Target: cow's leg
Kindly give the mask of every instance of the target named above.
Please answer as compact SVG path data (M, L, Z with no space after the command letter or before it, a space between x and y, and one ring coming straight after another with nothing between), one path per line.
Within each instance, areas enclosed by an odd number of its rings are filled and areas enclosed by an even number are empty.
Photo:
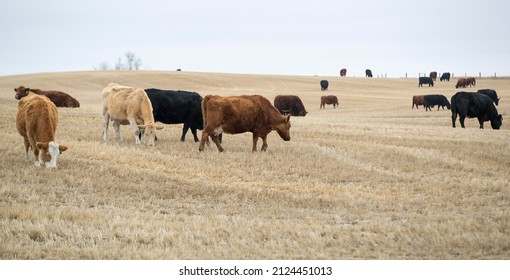
M257 146L258 136L259 138L258 134L254 133L253 134L253 143L252 152L256 152L257 150ZM264 148L263 146L262 148Z
M484 123L483 118L479 117L481 118L478 118L480 126L480 129L483 129L483 125Z
M30 160L30 152L29 154L30 149L31 145L30 147L30 143L28 139L29 138L24 138L25 154L25 159L26 161Z
M268 146L267 143L267 135L263 136L261 136L262 140L263 140L263 144L261 148L262 149L260 150L265 152L266 151Z
M122 141L123 140L120 132L120 123L119 123L115 121L114 120L113 125L115 131L116 137L119 141Z
M140 138L144 136L140 136L141 132L136 121L136 120L131 119L127 120L129 121L131 127L134 134L135 140L135 144L139 144L141 143Z
M194 141L195 143L199 141L199 139L197 135L197 129L195 127L191 127L191 131L193 135L194 139ZM220 144L221 142L221 137L220 139Z
M202 131L202 135L199 147L199 151L202 152L204 150L205 144L208 138L209 133L208 133L206 128L205 127Z
M104 119L103 126L104 126L103 139L106 142L108 139L108 129L110 117L108 113L103 110L103 121Z
M218 133L206 126L202 131L202 136L199 147L199 151L203 151L205 146L205 144L209 136L216 145L218 149L219 152L223 152L224 150L221 145L219 141L220 141L219 136L221 132L219 133Z
M464 122L465 118L465 116L460 115L459 118L460 124L461 122L461 127L464 128L465 128Z
M189 123L185 122L184 123L182 131L182 134L180 140L181 142L185 142L185 136L187 132L190 127ZM199 140L196 138L195 141L196 142ZM194 133L195 138L196 137L195 135ZM193 134L193 131L192 132Z

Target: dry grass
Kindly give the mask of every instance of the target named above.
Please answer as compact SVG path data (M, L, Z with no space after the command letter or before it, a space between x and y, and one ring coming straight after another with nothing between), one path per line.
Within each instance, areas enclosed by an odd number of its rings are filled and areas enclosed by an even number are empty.
M495 88L502 99L498 111L504 115L502 130L478 129L477 119L466 120L467 129L451 128L450 111L411 110L411 96L417 94L442 93L449 98L455 93L454 82L438 82L434 88L418 88L416 79L379 79L326 77L330 82L329 94L338 95L341 109L319 110L321 92L319 82L323 77L240 75L175 72L74 72L0 77L0 126L2 133L0 181L0 259L510 259L510 79L478 79L477 88ZM309 113L306 117L292 117L291 142L283 142L274 131L268 138L268 152L251 154L251 134L225 135L224 142L225 153L219 154L212 144L201 154L189 133L185 144L179 141L182 125L167 125L158 135L160 141L152 148L135 144L127 127L122 127L125 142L117 142L110 128L110 143L101 142L100 92L110 81L137 87L151 87L197 91L203 96L210 94L230 95L261 94L272 100L277 94L295 94L301 97ZM79 99L83 107L76 109L59 108L60 121L57 133L58 142L69 145L69 150L60 158L56 170L39 169L24 160L23 142L14 125L17 102L12 89L20 85L44 89L56 89L68 92Z

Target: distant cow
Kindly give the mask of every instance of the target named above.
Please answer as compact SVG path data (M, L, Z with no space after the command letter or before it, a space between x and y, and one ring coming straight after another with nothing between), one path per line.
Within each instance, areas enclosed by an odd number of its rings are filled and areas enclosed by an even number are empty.
M243 96L234 96L226 97L207 95L202 101L202 109L204 117L204 127L200 144L199 151L203 151L207 138L210 136L220 152L224 151L218 140L219 133L223 132L231 134L235 134L247 132L252 132L253 136L253 141L252 152L257 151L257 143L259 136L264 141L260 151L266 151L268 145L266 140L267 136L272 130L276 130L277 132L284 141L290 141L290 116L283 116L278 111L265 97L259 95Z
M321 100L320 109L324 108L325 110L325 106L326 104L330 105L332 104L335 109L339 104L338 99L336 96L332 95L327 95L329 96L321 96Z
M498 98L497 93L495 90L491 89L481 89L477 91L490 97L495 104L495 105L499 105L499 102L500 98Z
M436 105L438 105L438 110L442 107L444 111L444 109L445 105L449 110L451 107L450 103L448 100L444 95L437 94L434 94L430 95L424 95L424 106L426 110L431 110L431 106L432 108Z
M486 95L476 92L457 92L451 99L452 125L455 129L456 118L458 113L462 128L465 128L464 123L465 118L478 118L480 129L483 129L483 123L490 120L492 129L499 129L502 124L502 116L498 112L492 100Z
M465 88L467 85L467 79L465 78L459 78L455 87L458 88Z
M422 105L424 105L424 95L418 95L420 96L415 95L414 97L413 95L412 102L412 109L413 109L415 105L416 106L418 110L419 107L417 106Z
M340 70L340 76L342 77L346 76L346 72L347 72L346 68L344 68Z
M307 112L301 100L298 96L292 95L277 95L274 100L274 106L281 114L285 115L289 114L293 116L306 116Z
M156 122L161 122L167 124L176 124L183 123L183 129L180 141L184 142L187 131L191 129L195 142L199 141L197 134L197 129L203 130L203 118L201 106L202 97L196 92L165 90L151 88L149 89L144 89L151 102L153 115Z
M372 72L370 69L366 69L365 74L366 72L366 77L373 77Z
M32 89L26 88L23 86L14 89L15 93L15 99L19 100L27 95L29 91L39 95L43 95L48 97L57 107L80 107L80 103L73 97L66 93L58 91L45 91L38 89Z
M444 72L446 73L442 73L441 78L440 76L440 81L450 81L451 74L448 72Z
M321 90L323 91L328 90L329 84L330 83L326 80L321 80L320 82Z
M433 87L434 86L434 82L432 78L428 77L419 77L419 87L422 87L424 83L425 84L429 84L428 85Z
M438 73L436 71L432 71L431 73L430 71L429 77L433 79L435 81L436 81Z
M466 86L471 86L469 87L474 86L472 87L476 86L476 79L473 77L470 77L466 78Z
M57 165L57 159L60 153L69 149L64 145L60 145L55 142L55 134L58 123L58 112L55 105L47 97L39 95L29 91L25 97L18 103L18 111L16 117L16 126L19 133L24 138L25 154L25 161L30 159L29 149L31 148L36 158L35 166L44 166L47 168L55 168Z
M135 135L135 143L140 145L140 138L147 138L146 143L151 146L155 144L154 143L156 129L162 129L163 125L156 125L154 119L151 102L147 95L143 89L122 86L111 82L102 92L102 98L104 129L103 138L105 142L108 140L108 129L110 118L113 122L113 126L115 130L117 139L122 140L120 132L120 125L130 125ZM142 131L144 132L141 136Z

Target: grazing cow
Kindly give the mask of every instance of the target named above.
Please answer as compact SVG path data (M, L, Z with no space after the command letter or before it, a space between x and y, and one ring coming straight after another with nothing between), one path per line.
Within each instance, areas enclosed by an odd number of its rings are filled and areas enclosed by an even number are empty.
M184 142L186 133L191 128L195 143L199 141L197 134L197 129L203 130L203 118L201 106L202 97L196 92L165 90L151 88L144 90L149 98L152 105L152 111L155 121L167 124L176 124L183 123L183 129L180 141Z
M306 116L307 112L301 100L298 96L292 95L277 95L274 100L274 106L281 114L285 115L289 114L293 116Z
M438 110L442 107L444 111L444 109L445 105L449 110L451 108L450 103L447 98L443 95L438 94L435 94L431 95L424 95L423 102L424 100L424 106L426 110L431 110L431 106L432 108L436 105L438 105Z
M257 143L259 136L264 141L260 151L266 151L268 145L266 140L267 136L272 130L276 130L277 132L284 141L290 141L290 116L284 116L280 114L276 108L271 105L269 101L264 97L259 95L222 97L218 96L206 95L202 101L202 110L204 118L204 127L200 144L199 151L203 151L206 140L210 136L220 152L224 151L218 140L219 133L224 132L231 134L235 134L247 132L252 132L253 136L253 144L252 151L257 152Z
M474 86L472 87L476 86L476 79L473 77L470 77L466 78L466 86L470 86L468 87Z
M431 73L430 71L429 77L433 79L435 81L436 81L438 73L436 71L432 71Z
M425 84L429 84L428 85L433 87L434 86L434 82L432 78L428 77L419 77L419 87L422 87L424 83Z
M347 72L346 68L344 68L340 70L340 76L342 77L346 76L346 72Z
M111 83L103 89L102 94L104 129L103 138L105 142L108 140L108 128L110 119L112 119L117 139L122 140L120 132L120 125L130 124L135 136L135 143L140 145L140 138L147 138L147 145L152 146L154 143L156 129L162 129L163 125L156 125L152 111L152 105L147 95L143 89L133 88L119 85L115 83ZM141 136L142 131L144 132Z
M483 123L490 120L492 129L499 129L502 124L502 116L498 112L492 100L486 95L476 92L457 92L451 99L452 125L455 129L456 118L458 113L462 128L465 128L464 123L465 118L478 118L480 129L483 129Z
M328 90L329 84L330 83L326 80L321 80L320 83L321 89L322 91L327 90Z
M497 93L495 90L489 89L481 89L477 91L488 96L492 99L495 104L495 105L499 105L499 102L500 98L498 98Z
M448 72L444 72L446 73L442 73L441 78L440 76L440 81L450 81L451 74Z
M58 122L58 112L55 105L47 97L38 95L30 91L18 104L18 111L16 117L16 126L19 133L24 138L25 154L25 161L30 159L29 149L31 148L36 158L35 166L44 166L47 168L55 168L57 165L57 159L60 153L69 149L64 145L60 145L55 142L55 134Z
M459 78L455 87L458 88L465 88L467 85L467 79L465 78Z
M321 100L320 109L324 108L325 110L325 106L326 104L330 105L332 104L335 109L339 104L338 99L336 96L332 95L327 95L329 96L321 96Z
M419 107L417 106L422 105L424 105L424 95L418 95L420 96L415 95L414 97L413 95L412 102L412 109L413 109L415 105L416 106L418 110Z
M48 97L57 107L76 107L74 108L80 107L80 103L73 97L66 93L58 91L45 91L38 89L32 89L26 88L23 86L14 89L15 93L15 99L19 100L27 95L29 91L39 95L43 95Z
M370 69L366 69L365 74L366 72L366 77L373 77L372 72Z

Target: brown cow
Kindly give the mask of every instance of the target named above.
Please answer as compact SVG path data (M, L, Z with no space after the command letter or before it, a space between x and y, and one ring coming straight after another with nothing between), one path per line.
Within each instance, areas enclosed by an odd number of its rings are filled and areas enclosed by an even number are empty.
M470 77L466 78L466 86L472 87L471 86L475 87L476 85L476 79L473 77Z
M325 104L331 105L332 104L335 109L339 104L338 99L336 96L332 95L327 95L329 96L321 96L321 100L320 109L324 108L325 110Z
M438 73L436 71L432 71L431 73L430 71L429 77L433 79L435 81L436 81Z
M467 85L467 79L465 78L459 78L457 83L455 87L458 88L465 88Z
M277 95L274 100L274 107L279 110L281 114L285 115L289 114L292 116L306 116L307 112L301 100L298 96L292 95Z
M76 107L74 108L80 107L80 103L73 97L66 93L58 91L45 91L38 89L32 89L26 88L23 86L13 89L16 93L15 98L19 100L27 95L29 91L39 95L43 95L48 97L57 107Z
M340 76L342 77L346 76L346 74L347 70L344 68L340 70Z
M415 96L417 95L413 96L412 101L413 105L412 103L412 110L416 104L417 110L419 105L424 105L425 108L424 100L424 96L423 95Z
M135 138L135 143L140 145L140 138L144 139L147 138L146 144L150 146L154 145L154 141L156 136L156 129L159 130L164 127L161 125L156 125L154 119L152 106L151 102L146 93L143 89L122 86L115 83L111 83L103 89L102 97L104 128L103 138L105 142L108 140L108 129L110 118L112 119L117 139L122 140L120 132L120 125L131 125Z
M30 159L29 149L31 148L36 158L35 165L39 166L43 165L47 168L55 168L57 164L57 159L60 153L69 149L64 145L60 145L55 142L55 134L58 122L58 113L56 107L47 97L35 94L30 91L18 104L18 111L16 117L16 126L19 133L24 138L25 154L25 161Z
M199 151L203 151L207 138L210 136L220 152L224 151L219 142L218 135L223 132L231 134L235 134L247 132L252 132L253 136L253 144L252 151L257 152L257 143L259 136L264 141L260 151L266 151L268 145L266 140L267 136L272 130L276 130L277 132L284 141L290 141L290 116L283 116L278 111L265 97L259 95L222 97L218 96L206 95L202 101L202 109L204 121L204 127L200 144Z

